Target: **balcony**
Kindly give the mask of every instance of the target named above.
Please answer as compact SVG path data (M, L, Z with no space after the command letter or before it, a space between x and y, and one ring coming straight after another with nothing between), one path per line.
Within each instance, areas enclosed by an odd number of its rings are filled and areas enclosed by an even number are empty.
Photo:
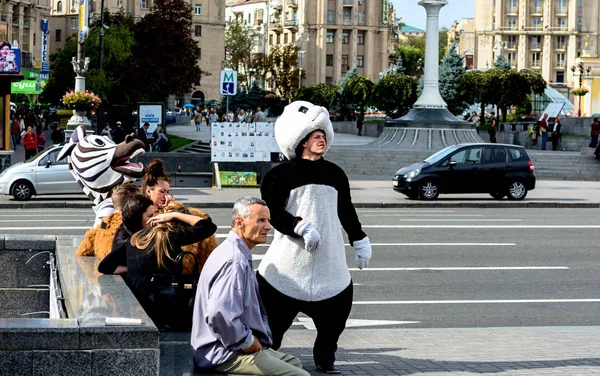
M510 15L517 15L518 13L518 7L514 6L516 7L509 7L507 10L507 14Z
M354 0L343 0L343 7L352 7L354 4Z
M281 10L282 8L282 4L281 0L276 0L272 1L271 5L273 9L277 10L277 9Z
M501 26L497 28L501 31L518 31L518 29L517 25L510 25L506 26Z
M518 48L517 47L517 43L515 42L507 42L506 47L506 48L510 50Z
M296 8L298 7L297 0L286 0L286 5L289 7Z
M565 15L569 14L567 12L567 7L559 7L556 14L559 15Z
M284 24L285 27L293 28L297 28L297 20L286 20Z
M534 51L537 50L541 50L542 48L542 43L531 43L530 46L530 50Z
M254 26L258 26L262 25L263 21L262 19L256 18L255 19L253 24Z
M555 45L555 50L566 50L566 43L559 43Z
M563 60L560 60L556 61L555 69L556 68L565 68L566 66L565 61Z
M531 13L532 15L536 14L540 14L541 16L542 12L542 6L536 6L532 8L532 13Z

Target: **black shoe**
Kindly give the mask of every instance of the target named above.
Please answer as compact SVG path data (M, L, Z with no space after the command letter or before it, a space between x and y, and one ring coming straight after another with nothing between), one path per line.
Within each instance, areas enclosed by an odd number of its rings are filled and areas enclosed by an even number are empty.
M316 364L316 368L320 371L327 374L340 374L341 372L335 365L333 362L328 362L324 364Z

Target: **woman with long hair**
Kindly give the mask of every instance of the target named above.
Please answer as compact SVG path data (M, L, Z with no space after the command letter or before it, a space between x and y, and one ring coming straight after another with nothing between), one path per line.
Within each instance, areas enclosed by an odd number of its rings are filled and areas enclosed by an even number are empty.
M182 206L153 216L147 222L150 226L135 233L127 244L127 280L130 287L151 318L156 319L156 307L152 304L155 299L154 295L159 293L159 286L155 286L152 281L154 273L180 273L179 266L176 262L177 257L183 252L182 247L202 241L215 233L217 228L209 217L204 218L190 214L186 208Z
M170 193L170 184L171 180L166 173L162 159L154 159L148 164L146 173L142 179L142 193L152 200L156 208L164 208L171 201L173 201L173 197Z

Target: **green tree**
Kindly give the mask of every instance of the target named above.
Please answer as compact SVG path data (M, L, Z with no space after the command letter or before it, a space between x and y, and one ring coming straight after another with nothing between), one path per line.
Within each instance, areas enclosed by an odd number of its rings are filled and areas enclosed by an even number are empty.
M403 65L405 69L405 74L408 75L417 77L422 75L424 63L424 50L413 46L399 45L397 48L397 55L401 60Z
M200 49L192 37L192 6L184 0L156 0L150 12L134 26L135 39L136 43L129 61L128 78L128 85L123 85L123 89L128 95L130 104L140 101L164 101L167 96L172 94L181 95L189 93L195 85L199 85L202 77L209 74L199 68Z
M504 56L505 55L500 54L500 56L499 54L494 62L493 67L493 68L500 69L512 69L512 65L508 62Z
M296 96L295 100L303 100L308 101L316 105L325 107L329 109L334 107L337 95L341 88L337 85L318 83L320 84L315 84L308 87L302 88L298 91L298 95Z
M465 107L465 103L459 94L456 89L456 85L461 76L465 73L465 70L463 57L458 54L456 49L456 45L452 44L448 52L442 60L442 63L439 69L439 85L440 93L445 102L447 103L449 111L454 114L460 114Z
M299 82L297 60L298 47L294 44L289 44L281 46L279 45L274 46L268 56L266 67L271 79L272 79L276 82L276 86L275 90L283 97L289 100L291 100L298 87Z
M482 118L484 118L486 102L484 96L486 88L487 76L485 72L477 70L471 70L462 75L457 82L456 89L461 98L466 102L470 104L480 103L481 107L480 112Z
M355 106L359 109L360 113L364 115L364 110L369 100L374 84L369 78L362 76L350 77L343 86L342 89L342 95L346 103L351 106Z
M227 24L225 35L225 49L226 55L225 64L226 68L234 69L238 71L238 83L243 83L246 88L250 88L251 84L251 78L249 74L245 74L250 68L254 68L254 63L251 52L254 47L253 29L244 22L237 21L237 19Z
M447 50L448 36L448 29L444 26L439 32L439 47L438 45L439 53L439 57L440 63L445 55L446 55Z
M341 78L340 82L340 86L344 86L347 81L351 78L357 77L359 76L358 71L356 66L346 72L345 76Z
M416 78L402 74L388 74L381 79L373 88L370 103L379 109L384 111L389 115L395 118L406 114L417 99L417 88L418 82Z

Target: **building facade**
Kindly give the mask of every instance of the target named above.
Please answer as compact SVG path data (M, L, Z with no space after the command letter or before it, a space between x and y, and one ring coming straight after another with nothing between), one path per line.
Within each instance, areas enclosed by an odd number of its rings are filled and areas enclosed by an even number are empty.
M219 81L224 59L225 21L225 0L193 0L189 2L192 6L192 37L198 44L201 50L198 62L199 68L211 74L203 77L200 84L194 88L189 94L182 96L170 96L168 107L182 106L186 103L200 103L213 99L220 99ZM78 17L77 0L44 0L50 2L50 52L52 53L63 47L66 39L78 31ZM135 20L139 20L151 11L153 0L104 0L104 8L113 13L121 11L131 15ZM100 14L101 0L90 0L90 6L91 18L98 18Z
M21 68L39 68L41 63L41 40L42 36L41 25L41 19L48 19L50 12L50 0L8 0L0 3L0 41L4 41L17 42L21 51Z
M318 83L339 83L349 69L356 67L359 75L367 77L376 82L380 75L388 66L388 44L389 22L394 22L394 18L389 19L389 0L269 0L268 7L269 11L267 28L268 32L268 47L295 43L299 47L298 66L305 74L299 85L308 86Z
M533 69L541 73L542 77L551 85L573 87L574 75L570 68L578 57L586 55L594 57L598 55L598 32L600 28L600 2L596 0L477 0L475 4L476 53L475 58L475 68L484 68L492 65L497 55L502 53L516 69Z

